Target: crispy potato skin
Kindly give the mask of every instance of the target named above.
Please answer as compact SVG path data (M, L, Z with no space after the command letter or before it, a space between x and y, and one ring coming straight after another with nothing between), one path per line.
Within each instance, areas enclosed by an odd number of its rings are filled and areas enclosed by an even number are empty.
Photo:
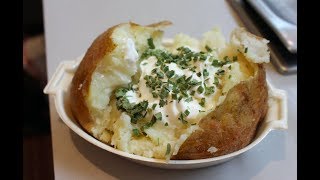
M263 65L259 65L258 70L256 74L253 78L236 85L229 91L224 102L200 121L199 125L202 130L197 130L190 135L180 148L177 154L170 159L199 159L210 158L231 153L247 146L253 139L259 122L265 117L268 109L267 98L268 100L268 91L266 83L266 77ZM207 151L212 146L218 149L214 154Z
M74 76L71 85L70 92L70 104L72 113L83 128L90 133L92 128L94 124L93 119L90 114L88 106L86 101L88 94L91 82L91 78L98 64L102 59L105 55L113 51L116 46L113 42L111 38L113 31L118 25L109 29L96 38L88 49L77 70Z

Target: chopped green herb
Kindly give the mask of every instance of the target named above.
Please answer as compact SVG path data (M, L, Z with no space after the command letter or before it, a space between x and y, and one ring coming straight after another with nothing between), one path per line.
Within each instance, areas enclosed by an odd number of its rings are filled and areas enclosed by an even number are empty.
M193 123L190 125L196 125L198 123Z
M207 58L207 56L202 54L200 56L200 60L203 61L205 61Z
M233 56L233 60L234 62L238 60L238 57L237 56Z
M199 112L204 112L206 111L199 110Z
M205 77L209 76L209 71L208 73L207 69L204 69L203 72L203 76Z
M166 121L165 126L168 126L168 123Z
M129 89L124 88L120 88L115 91L116 98L122 97L125 96L125 95L128 90Z
M190 93L191 97L192 96L196 93L195 92L193 89Z
M195 72L196 70L196 66L192 66L194 67L190 68L190 71Z
M133 129L132 132L133 132L133 136L139 137L141 134L139 130L137 129Z
M217 86L218 86L219 82L219 79L216 77L214 77L214 83L213 84Z
M205 98L202 98L199 104L200 105L203 107L205 106Z
M161 99L166 99L164 98L168 97L169 93L169 90L167 88L163 87L161 90L159 95Z
M171 97L172 95L172 99L177 100L177 94L172 94Z
M190 113L188 110L185 110L184 113L187 117Z
M141 65L147 65L149 63L145 62Z
M230 63L231 61L228 56L225 56L224 58L224 62L225 61L223 65Z
M164 66L163 71L164 72L170 71L169 70L169 66Z
M196 74L199 78L201 76L201 72L199 72Z
M162 99L160 99L159 106L162 107L167 104L167 101Z
M164 74L160 71L159 71L156 73L158 78L163 79L164 78Z
M248 51L248 47L246 47L244 51L244 53L247 53Z
M150 122L149 122L144 125L143 124L143 129L147 129L151 127L156 123L156 119L155 116L153 116Z
M212 86L210 87L205 87L205 95L209 95L214 93L215 91L214 87L215 88L216 87Z
M233 76L229 75L228 79L232 79L230 78Z
M154 115L157 121L158 120L162 120L162 114L163 113L159 112Z
M231 70L231 66L232 65L228 66L228 69Z
M207 51L208 52L212 52L212 49L207 45L206 44L205 48Z
M216 72L216 75L224 75L225 71L226 70L220 69Z
M158 96L159 95L155 92L152 92L153 98L157 98Z
M187 124L188 123L185 119L186 116L185 113L180 113L180 115L178 119L184 124Z
M202 86L200 86L197 88L197 92L200 94L203 93L204 89Z
M175 72L174 74L174 70L169 70L171 71L167 71L166 74L167 77L170 78L173 76L174 76Z
M185 102L190 102L194 99L191 97L187 97L189 98L185 99Z
M221 67L221 65L219 61L215 59L215 60L212 61L212 66L217 67Z
M171 151L171 146L169 142L167 145L166 154L164 155L169 155Z
M153 38L149 38L147 39L148 43L150 49L155 49L155 46L153 42Z
M130 103L126 96L124 96L124 92L129 90L127 89L125 90L124 88L120 88L116 90L116 96L117 100L116 105L118 109L123 111L127 113L131 118L131 122L133 123L137 123L137 121L145 117L146 113L147 113L148 101L143 101L137 104L134 104Z
M157 104L156 103L152 105L152 109L154 110L156 108Z

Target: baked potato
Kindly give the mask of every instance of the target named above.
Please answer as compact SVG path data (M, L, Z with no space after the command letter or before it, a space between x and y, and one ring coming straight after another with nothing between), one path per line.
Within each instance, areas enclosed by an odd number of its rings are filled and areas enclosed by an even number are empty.
M269 53L267 45L267 40L253 35L241 28L235 29L231 34L230 42L226 42L220 30L214 29L205 33L200 41L184 34L179 34L175 36L172 43L167 46L162 44L163 29L172 24L168 20L146 26L142 26L131 22L120 24L110 28L95 39L87 51L73 78L70 89L70 104L72 113L84 130L99 140L125 152L152 158L165 159L201 159L219 156L239 150L249 144L254 137L259 123L265 117L268 107L267 103L268 93L263 63L269 63Z

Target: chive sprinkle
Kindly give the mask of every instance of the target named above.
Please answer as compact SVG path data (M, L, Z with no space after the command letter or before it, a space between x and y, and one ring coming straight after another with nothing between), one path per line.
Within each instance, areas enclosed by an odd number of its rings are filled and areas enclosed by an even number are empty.
M163 113L159 112L154 115L157 121L158 120L162 120L162 114Z
M169 154L171 151L171 144L169 142L167 145L166 154L164 155L169 155Z
M203 72L203 76L205 77L209 76L209 71L208 73L207 69L204 69Z
M205 106L205 98L202 98L199 104L200 105L203 107Z
M135 128L135 129L132 130L134 136L139 137L141 134L139 130Z
M184 113L187 117L190 113L188 110L185 110Z
M205 48L207 51L208 52L212 52L212 49L207 45L206 44Z
M157 104L156 103L152 105L152 109L154 110L156 108Z
M150 38L148 39L147 40L148 44L150 49L155 49L155 44L154 46L153 40L154 39Z
M197 92L200 94L203 93L204 89L202 86L200 86L197 88Z

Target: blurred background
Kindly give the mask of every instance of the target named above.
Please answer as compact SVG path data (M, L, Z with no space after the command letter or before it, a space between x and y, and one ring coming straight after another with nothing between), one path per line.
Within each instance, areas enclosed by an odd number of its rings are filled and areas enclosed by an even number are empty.
M48 102L48 97L43 93L43 89L46 84L47 80L45 45L43 19L42 0L23 0L23 68L24 90L23 116L24 120L23 127L23 179L28 180L33 180L42 179L40 180L54 179L53 174L52 152L51 143L50 126Z

